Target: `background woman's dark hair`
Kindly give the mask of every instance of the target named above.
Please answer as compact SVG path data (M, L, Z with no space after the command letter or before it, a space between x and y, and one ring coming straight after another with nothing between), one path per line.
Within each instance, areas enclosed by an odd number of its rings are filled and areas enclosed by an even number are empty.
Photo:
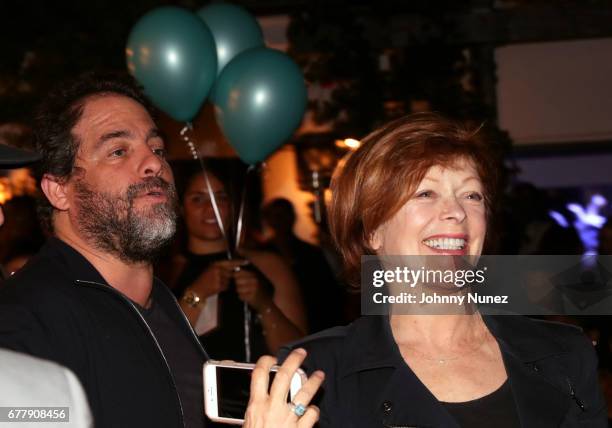
M230 227L236 224L241 195L245 184L246 165L236 158L207 158L204 163L208 173L219 179L223 185L231 202L230 219ZM262 199L262 190L257 173L251 173L248 178L244 224L245 222L244 233L260 227L259 209ZM187 189L195 177L202 174L202 169L198 161L191 160L178 160L170 162L174 173L175 183L181 206ZM176 238L178 250L185 253L187 246L187 234L183 217L180 215ZM247 237L247 243L251 240ZM231 237L235 236L232 231Z

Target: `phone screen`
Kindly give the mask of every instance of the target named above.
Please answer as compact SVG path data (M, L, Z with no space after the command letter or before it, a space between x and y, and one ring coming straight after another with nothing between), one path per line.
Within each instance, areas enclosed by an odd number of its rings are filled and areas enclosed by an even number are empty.
M250 390L251 370L222 367L216 367L217 375L217 393L218 413L220 417L239 419L243 419L248 403Z
M250 386L252 370L230 367L224 367L216 366L218 415L221 417L236 419L243 419L247 408L250 392ZM273 370L270 374L270 385L276 373ZM289 396L287 399L290 402Z

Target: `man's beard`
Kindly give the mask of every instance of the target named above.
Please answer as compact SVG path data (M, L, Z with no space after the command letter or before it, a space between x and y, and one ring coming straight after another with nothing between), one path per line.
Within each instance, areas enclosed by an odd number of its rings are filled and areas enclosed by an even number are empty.
M78 227L88 242L98 249L113 254L128 263L150 262L154 260L171 240L176 230L176 216L177 199L175 187L160 177L147 177L141 183L130 185L121 196L93 190L82 179L75 183L76 196L79 204ZM136 211L134 201L148 192L160 189L167 198L166 202L158 203Z

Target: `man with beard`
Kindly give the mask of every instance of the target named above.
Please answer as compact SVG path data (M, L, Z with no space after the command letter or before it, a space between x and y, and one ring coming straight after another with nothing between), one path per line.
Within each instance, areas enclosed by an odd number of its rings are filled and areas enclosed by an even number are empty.
M84 386L97 427L204 427L201 367L207 356L171 294L153 275L152 261L174 235L176 195L171 171L165 159L164 141L152 118L148 104L131 80L90 74L59 88L48 96L37 114L34 131L38 150L42 155L39 172L41 188L46 198L41 203L39 211L41 218L53 235L37 256L7 282L0 295L0 346L54 361L72 370Z

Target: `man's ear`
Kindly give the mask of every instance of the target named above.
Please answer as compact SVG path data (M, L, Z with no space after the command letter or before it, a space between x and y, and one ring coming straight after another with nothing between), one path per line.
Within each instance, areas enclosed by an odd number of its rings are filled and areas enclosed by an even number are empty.
M67 194L68 180L58 178L49 174L45 174L41 181L41 186L42 190L52 206L61 211L67 211L70 207L70 203Z

